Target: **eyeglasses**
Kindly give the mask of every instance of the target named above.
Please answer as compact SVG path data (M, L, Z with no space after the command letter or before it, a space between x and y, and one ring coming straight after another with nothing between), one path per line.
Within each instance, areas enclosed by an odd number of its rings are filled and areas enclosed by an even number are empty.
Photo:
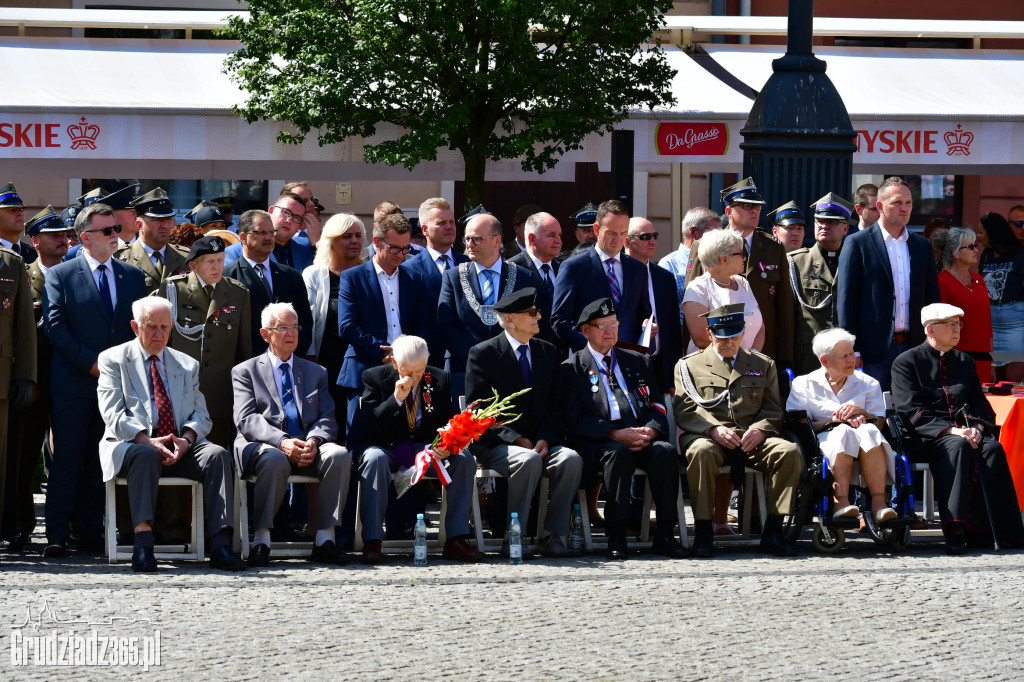
M934 326L938 326L942 325L954 329L959 329L963 327L963 321L952 321L935 322L929 323Z
M109 237L115 233L119 233L123 230L120 225L115 225L113 226L89 230L84 230L83 233L90 233L101 232L105 237Z
M303 220L303 217L297 215L288 209L280 206L274 206L273 208L277 210L285 216L285 218L296 224L302 224Z
M531 308L520 312L520 314L524 314L528 315L532 317L541 317L541 312L535 307Z
M270 327L266 328L268 331L286 333L299 333L303 327L300 325L293 325L291 326L282 326Z
M746 258L746 255L741 251L739 252L734 252L729 255L732 257L737 257Z
M489 236L466 236L464 240L464 244L478 246L485 240L494 237L498 235L491 235Z
M393 255L406 254L410 250L410 246L400 247L396 247L389 244L384 240L379 237L375 239L388 248L389 254Z
M606 322L598 324L592 324L590 325L601 331L616 329L620 326L620 322L616 320L617 321Z
M977 250L978 246L977 243L970 243L972 244L964 245L959 247L960 250L966 249L973 250Z
M1013 221L1009 221L1010 225L1020 229L1024 228L1024 220L1017 220Z
M641 233L630 235L628 235L628 239L637 239L643 241L657 240L659 236L659 232L655 232L651 233Z

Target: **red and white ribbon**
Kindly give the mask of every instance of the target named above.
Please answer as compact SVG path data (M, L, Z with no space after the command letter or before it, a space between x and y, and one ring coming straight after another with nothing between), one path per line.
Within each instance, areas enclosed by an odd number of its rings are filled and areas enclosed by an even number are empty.
M433 467L442 485L447 486L452 480L442 462L435 457L430 451L426 449L417 453L414 463L414 469L411 481L413 485L419 482L431 467Z

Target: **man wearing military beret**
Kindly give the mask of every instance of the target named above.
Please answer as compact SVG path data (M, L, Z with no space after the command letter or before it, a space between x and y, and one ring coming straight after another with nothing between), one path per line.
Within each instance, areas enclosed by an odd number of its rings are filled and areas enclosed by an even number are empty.
M743 349L740 344L744 331L744 305L740 303L726 305L706 313L712 343L703 350L686 356L676 365L674 413L677 425L686 432L680 437L680 447L687 461L687 474L695 521L694 556L704 558L712 555L715 489L719 471L724 464L731 465L733 483L742 476L744 465L765 472L768 486L767 503L769 514L764 525L760 550L780 557L795 555L795 548L782 538L782 517L790 511L803 464L801 453L796 445L780 437L783 413L778 386L775 362L760 353Z
M169 243L170 233L175 224L174 215L174 208L163 189L159 187L131 202L136 212L136 224L139 229L139 240L117 251L116 258L137 267L144 272L147 290L155 291L165 279L176 274L188 274L188 268L186 264L187 251Z
M794 371L798 376L809 373L821 366L812 349L812 339L818 332L839 326L835 292L838 274L839 255L854 209L853 204L830 192L812 205L814 211L814 234L815 244L810 247L797 249L788 254L791 283L794 295Z
M247 288L239 281L223 276L225 244L220 237L201 237L194 243L186 261L191 273L171 276L161 283L157 293L171 301L174 312L174 327L170 339L170 347L185 353L198 361L200 388L206 399L212 423L208 439L227 448L233 440L231 368L252 357L250 294Z
M25 263L32 263L36 258L36 252L31 245L20 241L25 227L24 205L13 183L8 183L0 188L0 245L12 250L17 254L21 256Z

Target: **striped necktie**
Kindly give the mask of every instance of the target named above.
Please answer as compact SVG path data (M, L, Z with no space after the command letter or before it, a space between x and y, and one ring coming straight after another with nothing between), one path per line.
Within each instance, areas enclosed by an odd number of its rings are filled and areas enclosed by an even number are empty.
M616 262L614 258L609 258L606 260L607 274L608 282L611 290L613 302L617 308L620 305L622 293L619 281L618 281L614 266Z

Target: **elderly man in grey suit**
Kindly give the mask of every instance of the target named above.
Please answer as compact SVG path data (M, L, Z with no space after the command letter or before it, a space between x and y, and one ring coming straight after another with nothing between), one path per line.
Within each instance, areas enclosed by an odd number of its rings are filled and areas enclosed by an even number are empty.
M339 525L350 481L351 457L346 449L334 443L339 433L334 403L329 393L327 372L324 368L295 355L300 330L297 313L291 303L271 303L262 310L260 334L269 346L267 352L236 366L232 371L234 402L234 419L237 430L234 449L237 465L244 476L255 476L253 521L256 529L249 559L249 566L269 565L271 532L274 517L286 494L288 477L292 473L318 477L320 482L317 503L317 534L310 561L338 565L346 563L344 555L335 544L335 527Z
M245 570L245 563L231 551L233 504L233 481L230 457L226 450L204 439L212 426L204 398L199 389L199 364L187 355L166 347L173 324L170 305L165 298L147 297L133 302L131 327L138 338L103 351L98 358L99 378L97 394L105 431L99 446L99 455L104 481L119 475L127 478L129 500L135 535L132 563L133 569L140 572L156 572L152 523L160 476L165 474L201 481L211 543L211 566L230 571Z

